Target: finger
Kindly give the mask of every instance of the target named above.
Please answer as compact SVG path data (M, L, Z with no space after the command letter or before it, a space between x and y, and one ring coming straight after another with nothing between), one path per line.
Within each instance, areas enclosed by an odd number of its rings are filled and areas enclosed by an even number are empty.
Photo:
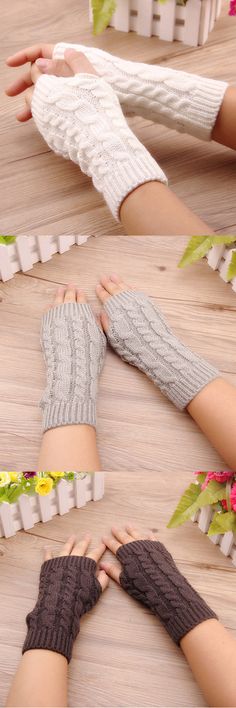
M126 527L127 531L134 540L156 540L156 538L152 532L148 530L146 531L142 531L135 526L131 524L126 525Z
M65 77L69 76L73 76L73 71L64 60L57 60L40 58L36 60L36 64L41 73L52 74L52 75Z
M54 45L52 44L39 44L37 45L33 45L22 50L12 55L7 58L6 63L8 66L15 67L20 66L28 62L35 62L38 57L43 57L50 58L52 57Z
M51 306L51 307L62 304L64 303L64 299L66 288L62 286L57 289L56 295L53 303Z
M48 547L45 547L44 550L44 561L47 561L52 559L52 553Z
M34 63L31 67L31 76L33 84L36 84L37 81L40 77L42 75L40 70L36 63Z
M103 570L101 570L98 575L97 578L97 579L101 586L102 590L102 593L108 587L109 583L109 578L105 571Z
M71 555L82 556L84 556L86 553L88 549L89 545L91 541L91 536L90 534L86 534L78 543L75 544L71 552Z
M82 304L86 303L87 301L87 299L83 290L79 288L76 288L76 297L77 303Z
M132 542L133 539L131 535L125 530L121 528L116 527L112 527L112 532L116 539L122 544L124 544Z
M109 328L109 319L107 313L104 311L103 310L100 314L100 325L101 325L104 332L107 333Z
M72 284L68 284L67 288L66 289L64 300L64 302L76 302L76 286Z
M109 548L114 555L116 555L117 552L121 545L114 537L110 536L104 536L102 539L102 540L108 549Z
M85 555L88 555L86 556L96 561L96 564L104 554L106 550L106 545L103 543L101 543L97 548Z
M7 95L12 97L21 93L31 86L33 82L32 81L31 70L30 70L20 77L6 88L5 92Z
M17 112L16 117L16 119L20 122L25 122L30 119L32 118L31 104L32 100L33 93L33 89L28 89L25 94L24 96L25 104L26 104L24 108Z
M82 73L94 74L97 75L95 68L93 66L82 52L78 52L73 49L66 49L64 53L64 57L67 64L72 70L73 74Z
M106 574L119 584L120 584L120 579L121 569L119 565L117 564L102 562L100 565L101 569L105 571Z
M95 287L96 293L100 301L101 301L103 305L110 297L109 293L107 292L103 286L100 283Z
M76 541L76 537L75 535L71 535L66 542L63 547L59 555L62 556L66 556L70 555L71 552Z

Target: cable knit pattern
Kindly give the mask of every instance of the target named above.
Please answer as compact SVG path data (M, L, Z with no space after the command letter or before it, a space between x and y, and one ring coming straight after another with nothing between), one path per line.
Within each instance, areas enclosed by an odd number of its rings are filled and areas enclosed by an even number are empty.
M43 427L44 431L57 426L80 423L85 423L96 426L96 399L98 380L104 361L106 346L106 339L96 321L91 308L88 304L64 303L51 309L42 317L41 340L47 371L47 386L40 405L43 410Z
M159 542L148 540L142 540L129 543L120 547L116 554L123 567L120 577L120 584L130 595L144 604L159 618L173 640L178 644L183 637L196 626L205 620L218 617L214 613L179 571L172 557L165 547Z
M78 74L72 77L65 78L48 75L41 76L35 86L32 102L32 114L38 129L51 149L78 164L83 172L91 178L96 189L102 194L114 217L118 220L120 207L125 197L138 186L149 181L159 181L167 183L167 179L162 170L130 129L122 112L117 96L111 87L101 78L94 75Z
M75 44L60 43L55 45L53 53L54 58L63 59L65 48L73 48L78 51L83 52L99 74L112 86L125 110L130 111L180 132L185 132L203 140L210 140L211 136L228 84L225 82L207 78L172 69L168 67L127 61L96 48Z
M32 649L45 649L57 652L65 656L69 662L71 658L73 643L80 629L80 618L95 605L101 595L102 589L96 577L96 564L94 560L86 557L70 556L53 558L43 563L40 574L39 595L35 608L27 616L26 620L28 631L23 648L22 653Z
M104 308L108 315L110 321L107 336L110 344L122 359L144 372L174 404L180 410L184 409L203 387L211 381L219 376L219 371L196 355L173 334L160 311L154 307L149 299L143 293L127 291L110 297L104 304Z

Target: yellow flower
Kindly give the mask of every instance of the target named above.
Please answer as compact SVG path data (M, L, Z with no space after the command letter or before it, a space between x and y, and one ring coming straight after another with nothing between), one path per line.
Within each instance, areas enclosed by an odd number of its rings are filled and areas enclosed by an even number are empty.
M1 473L0 471L0 487L3 487L9 484L10 484L11 479L10 478L10 474L7 472L2 471Z
M19 477L17 472L9 472L10 477L10 481L13 482L17 482L19 481Z
M64 477L64 473L59 471L50 471L50 475L53 479L57 479L63 477Z
M48 494L51 492L53 485L53 480L48 477L41 477L43 478L38 478L35 488L36 493L43 496Z

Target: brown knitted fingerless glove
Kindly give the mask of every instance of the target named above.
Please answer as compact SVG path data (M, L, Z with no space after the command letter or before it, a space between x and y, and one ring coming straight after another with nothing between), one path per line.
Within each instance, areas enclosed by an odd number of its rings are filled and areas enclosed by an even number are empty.
M154 614L158 616L173 640L178 644L183 637L197 625L208 619L217 617L204 601L179 571L172 557L165 547L159 542L148 540L142 540L129 543L120 547L116 554L123 567L120 578L120 584L131 596L145 604Z
M94 560L86 557L69 556L55 558L44 562L41 568L38 599L34 609L27 616L26 620L28 631L23 648L22 653L32 649L46 649L57 652L65 656L69 662L71 658L73 643L80 629L80 618L95 605L101 595L102 589L96 577L96 564Z

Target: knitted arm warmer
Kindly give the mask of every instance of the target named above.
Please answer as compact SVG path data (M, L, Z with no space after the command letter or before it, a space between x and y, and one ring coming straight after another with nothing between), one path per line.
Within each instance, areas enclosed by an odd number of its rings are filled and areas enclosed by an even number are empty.
M179 571L172 557L165 547L159 542L147 540L142 540L129 543L120 547L116 554L123 567L120 578L120 584L130 595L144 604L158 617L173 640L177 644L190 631L199 624L209 619L218 618L215 614Z
M124 60L100 49L76 44L67 44L62 42L55 45L53 52L53 59L63 59L65 48L72 48L83 53L92 64L99 75L107 81L116 93L124 110L135 113L148 119L162 124L179 132L185 132L200 139L207 141L211 139L214 126L228 86L226 82L200 76L171 68L172 67L157 64L153 65L137 62Z
M102 590L96 576L96 562L90 558L74 556L63 556L44 562L41 569L38 600L33 611L28 614L26 620L28 631L23 648L22 653L32 649L46 649L64 655L69 663L71 658L73 643L80 629L80 618L94 606L100 597Z
M120 107L119 101L114 91L102 78L87 74L77 74L72 77L65 78L52 75L44 75L39 78L34 89L32 104L32 114L38 129L51 149L58 154L78 164L83 172L92 178L94 186L103 196L115 218L119 220L120 206L127 195L140 185L152 181L168 182L162 170L130 129Z

